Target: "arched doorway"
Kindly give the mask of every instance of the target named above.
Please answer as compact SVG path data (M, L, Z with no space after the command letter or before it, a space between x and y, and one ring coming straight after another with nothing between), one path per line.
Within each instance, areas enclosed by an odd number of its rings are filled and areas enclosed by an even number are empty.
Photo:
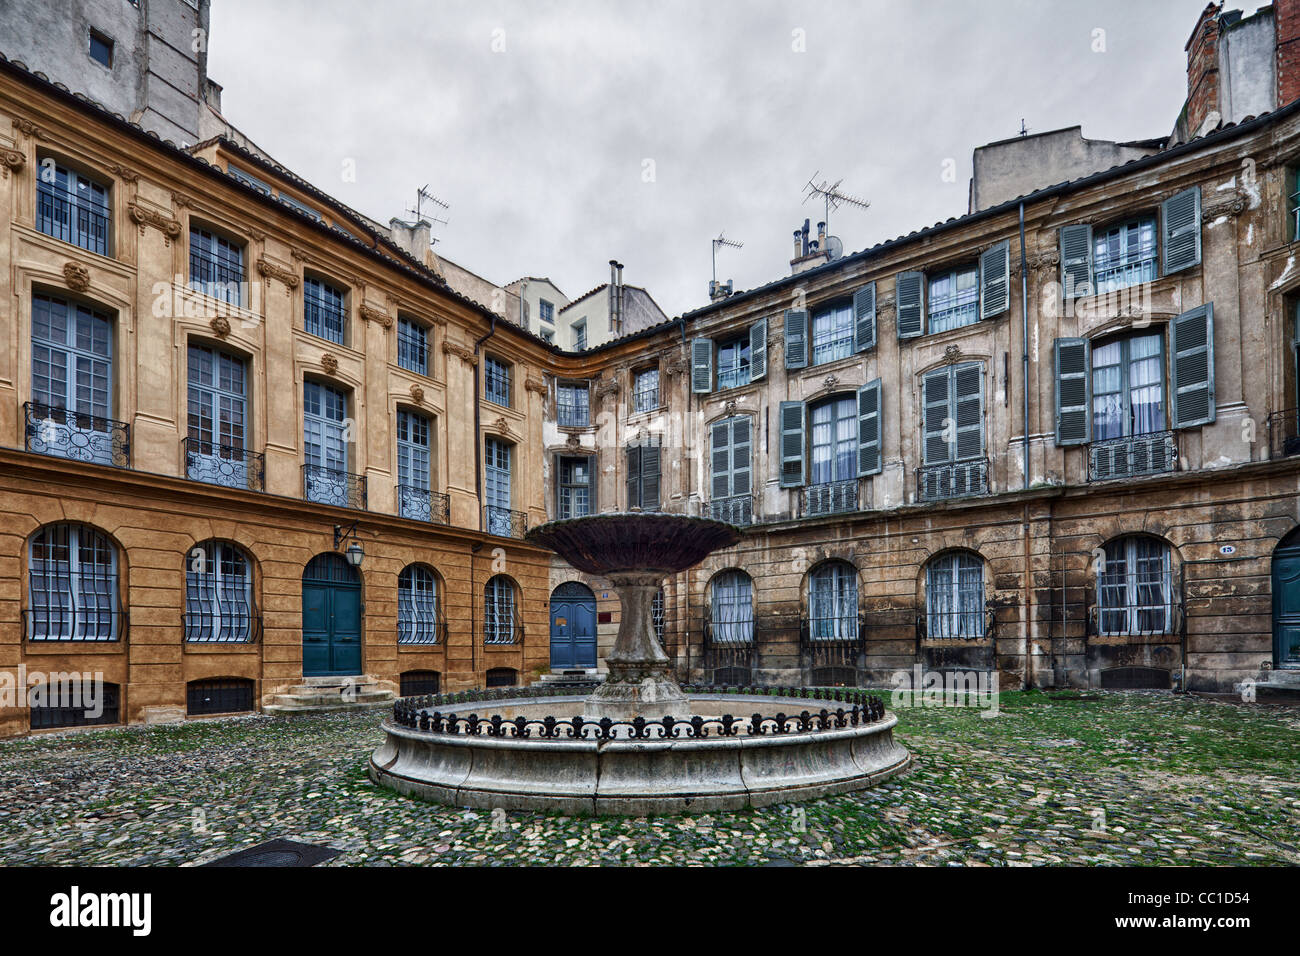
M362 671L361 634L361 582L359 572L338 554L328 553L316 556L308 563L302 578L303 636L303 677L359 675Z
M1272 570L1273 655L1274 668L1300 669L1300 529L1285 537L1273 553Z
M552 669L594 668L596 664L596 604L593 592L583 584L576 582L567 582L556 588L552 594L550 602L551 625L550 630L550 659Z

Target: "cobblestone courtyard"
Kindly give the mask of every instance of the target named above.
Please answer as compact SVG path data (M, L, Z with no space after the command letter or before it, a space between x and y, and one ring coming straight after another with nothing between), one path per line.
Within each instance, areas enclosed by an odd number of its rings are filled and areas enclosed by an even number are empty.
M1300 864L1300 708L1252 706L1158 694L1004 693L998 716L986 718L971 710L915 708L900 710L900 737L917 759L909 773L872 790L801 805L699 817L594 819L515 813L494 821L491 814L426 805L378 790L364 775L366 759L381 738L382 711L296 718L244 717L190 723L183 726L65 733L0 743L0 864L191 864L279 837L330 845L344 852L326 865L447 864L775 864L876 863L932 865L1123 864Z

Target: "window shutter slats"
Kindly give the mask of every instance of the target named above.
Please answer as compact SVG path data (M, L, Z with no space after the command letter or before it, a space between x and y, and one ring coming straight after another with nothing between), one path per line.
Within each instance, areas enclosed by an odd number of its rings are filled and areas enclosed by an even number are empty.
M804 485L805 403L800 401L780 403L779 412L781 439L781 465L780 486L784 488L797 487Z
M896 299L897 333L900 340L922 335L922 316L924 277L923 273L913 271L899 274L896 281Z
M858 464L857 473L859 477L880 473L882 469L881 440L881 379L878 378L859 389L857 394L858 412Z
M767 319L760 319L750 327L750 380L753 381L765 377L767 365Z
M1056 416L1056 442L1059 447L1088 443L1090 427L1090 393L1089 344L1084 338L1059 338L1054 341Z
M786 310L784 318L784 336L785 368L790 369L806 368L808 363L808 314L806 310Z
M715 500L729 497L731 493L730 485L731 469L731 429L728 420L713 425L711 429L711 497Z
M955 390L956 460L962 460L981 457L984 450L983 421L983 366L977 363L956 366L953 370Z
M641 485L641 446L629 446L627 450L627 505L629 509L641 507L641 497L640 493Z
M924 460L926 465L942 464L951 460L952 447L948 440L951 411L950 393L951 387L951 370L946 368L926 373L923 382L923 402Z
M866 351L876 345L876 283L872 282L856 291L853 297L854 323L854 352Z
M1169 274L1199 264L1201 260L1201 201L1199 185L1177 193L1162 204L1162 274Z
M588 496L589 503L587 511L591 514L595 514L599 513L597 502L598 475L596 466L597 460L595 455L587 456Z
M1091 225L1087 224L1074 224L1061 227L1060 242L1061 280L1065 299L1071 299L1088 293L1091 289L1092 251Z
M709 393L712 389L713 365L713 345L712 340L705 338L692 339L691 346L692 392L697 393Z
M641 494L642 500L641 507L645 510L660 510L660 448L656 445L647 445L642 448L641 461Z
M1170 326L1171 388L1173 411L1172 419L1174 428L1187 428L1212 423L1215 418L1213 328L1213 303L1207 303L1175 317Z
M980 258L980 320L992 318L1008 310L1010 306L1009 287L1009 240L1004 240L983 253Z
M731 496L751 495L752 484L751 477L751 451L750 420L746 418L738 418L732 420L731 435Z

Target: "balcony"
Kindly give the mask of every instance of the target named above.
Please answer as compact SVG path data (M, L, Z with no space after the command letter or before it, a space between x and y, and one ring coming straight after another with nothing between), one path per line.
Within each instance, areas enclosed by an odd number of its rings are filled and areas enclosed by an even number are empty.
M804 489L802 497L802 516L807 517L816 517L858 511L858 483L857 478L810 485Z
M753 497L749 495L736 496L716 499L711 500L708 504L709 518L735 525L742 526L752 524L754 520Z
M397 488L398 513L402 517L442 524L449 524L449 495L414 486L399 484Z
M1164 431L1124 437L1095 442L1089 445L1089 481L1099 481L1176 471L1178 463L1178 453L1174 432Z
M928 502L984 495L989 491L987 458L922 467L917 470L917 501Z
M522 538L527 530L527 517L525 513L487 504L484 508L484 527L487 533L503 537Z
M1286 409L1270 413L1266 420L1269 438L1270 459L1278 459L1300 454L1300 409Z
M226 487L260 491L264 490L265 459L263 454L248 451L241 448L213 443L187 437L182 442L187 478Z
M435 606L410 606L405 599L399 598L398 644L402 646L417 645L445 645L447 638L447 623L441 611L441 602Z
M130 467L130 427L127 423L34 402L24 403L26 448L30 452L84 462L122 467Z
M348 473L343 471L305 463L302 467L304 495L306 500L324 504L363 510L367 507L367 482L365 477Z

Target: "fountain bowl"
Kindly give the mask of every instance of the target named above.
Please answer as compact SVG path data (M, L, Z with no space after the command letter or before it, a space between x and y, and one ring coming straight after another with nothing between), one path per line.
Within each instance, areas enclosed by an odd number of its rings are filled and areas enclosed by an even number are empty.
M645 512L602 513L602 514L549 522L527 531L525 540L554 551L573 567L590 574L604 576L625 572L653 572L662 577L693 567L714 551L738 543L741 533L736 526L712 519L676 514Z

